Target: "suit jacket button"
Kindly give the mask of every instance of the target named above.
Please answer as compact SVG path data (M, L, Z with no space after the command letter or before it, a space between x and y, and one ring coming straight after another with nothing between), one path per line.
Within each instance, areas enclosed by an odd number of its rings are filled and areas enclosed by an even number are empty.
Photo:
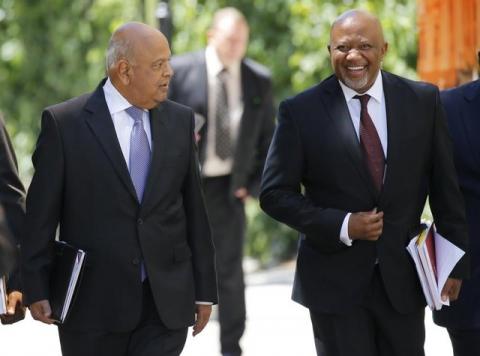
M139 218L137 221L138 226L139 225L142 225L143 223L143 219Z
M137 258L135 258L132 260L132 264L134 265L138 265L140 262L141 261Z

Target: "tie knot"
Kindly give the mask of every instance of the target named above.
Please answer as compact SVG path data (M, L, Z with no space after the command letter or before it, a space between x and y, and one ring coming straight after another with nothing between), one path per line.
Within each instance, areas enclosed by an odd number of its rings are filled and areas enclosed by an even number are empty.
M142 121L143 113L143 109L140 108L135 106L131 106L125 110L131 118L133 118L135 122Z
M218 72L217 76L220 80L224 80L228 77L229 73L228 69L225 67L223 67L221 71Z
M370 95L366 94L362 95L356 95L352 98L360 100L361 105L362 107L366 107L370 98Z

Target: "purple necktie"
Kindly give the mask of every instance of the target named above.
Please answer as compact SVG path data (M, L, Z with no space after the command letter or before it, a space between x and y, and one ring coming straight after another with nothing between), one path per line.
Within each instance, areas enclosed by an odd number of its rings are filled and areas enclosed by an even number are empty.
M131 132L130 141L130 145L129 168L132 181L137 194L138 201L141 203L142 201L151 159L151 152L147 136L143 124L143 110L134 106L130 106L126 111L130 117L134 118L134 124ZM141 279L143 283L147 276L143 260L141 263Z
M381 142L378 133L372 120L368 112L367 105L370 98L371 97L367 94L359 96L357 95L353 98L359 99L361 104L360 123L360 142L365 155L368 167L376 188L379 193L382 188L385 165L385 158Z
M151 157L151 152L147 136L143 124L143 110L134 106L132 106L125 110L134 120L134 124L131 132L130 141L130 148L129 165L130 175L137 194L138 201L142 202L146 181L148 175Z

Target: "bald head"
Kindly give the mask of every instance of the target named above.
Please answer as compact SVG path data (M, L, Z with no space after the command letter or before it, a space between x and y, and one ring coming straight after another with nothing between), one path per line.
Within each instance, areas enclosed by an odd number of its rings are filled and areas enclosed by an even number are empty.
M151 109L167 98L168 85L173 72L169 64L170 56L170 50L166 37L157 29L142 23L132 22L121 26L113 33L108 47L106 60L108 76L118 91L133 105L146 109Z
M378 76L384 56L388 48L388 44L385 42L381 25L378 18L367 12L362 10L350 10L340 15L331 26L330 41L328 48L330 55L332 66L338 79L348 87L359 93L364 93L371 88Z
M383 33L383 29L380 22L378 18L372 14L364 10L358 9L353 9L345 12L338 16L332 24L330 36L335 31L335 27L344 25L355 24L362 24L370 26L378 32L383 42L384 38Z
M249 35L249 28L246 20L243 14L238 10L232 7L219 9L214 15L212 25L208 33L208 44L214 48L222 64L227 67L236 62L239 62L245 55L247 47Z

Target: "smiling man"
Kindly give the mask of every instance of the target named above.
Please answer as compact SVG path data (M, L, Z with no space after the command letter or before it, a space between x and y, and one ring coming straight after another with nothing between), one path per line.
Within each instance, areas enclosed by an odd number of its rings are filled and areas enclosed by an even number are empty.
M467 232L464 209L455 174L449 138L437 88L428 84L411 81L381 70L381 63L388 49L379 20L368 12L350 9L333 22L328 48L335 74L312 88L280 103L278 123L265 165L260 198L262 208L273 217L299 231L301 236L293 295L294 300L310 309L318 356L423 356L425 301L414 266L406 250L407 243L419 230L421 214L428 194L432 211L439 232L463 250L467 249ZM443 295L453 301L457 298L462 278L467 274L468 262L465 256L455 268L442 291Z
M167 100L168 85L172 75L168 42L158 30L140 23L128 23L119 28L111 38L106 57L108 75L93 92L47 108L43 112L41 129L33 159L35 171L27 196L27 230L22 257L25 295L33 318L47 324L53 323L50 304L49 273L52 267L53 243L58 225L60 239L87 252L86 264L79 290L65 323L58 327L63 356L149 356L179 356L184 345L188 326L194 324L194 336L202 331L208 321L212 304L217 302L213 244L202 195L194 139L193 112L188 108Z

